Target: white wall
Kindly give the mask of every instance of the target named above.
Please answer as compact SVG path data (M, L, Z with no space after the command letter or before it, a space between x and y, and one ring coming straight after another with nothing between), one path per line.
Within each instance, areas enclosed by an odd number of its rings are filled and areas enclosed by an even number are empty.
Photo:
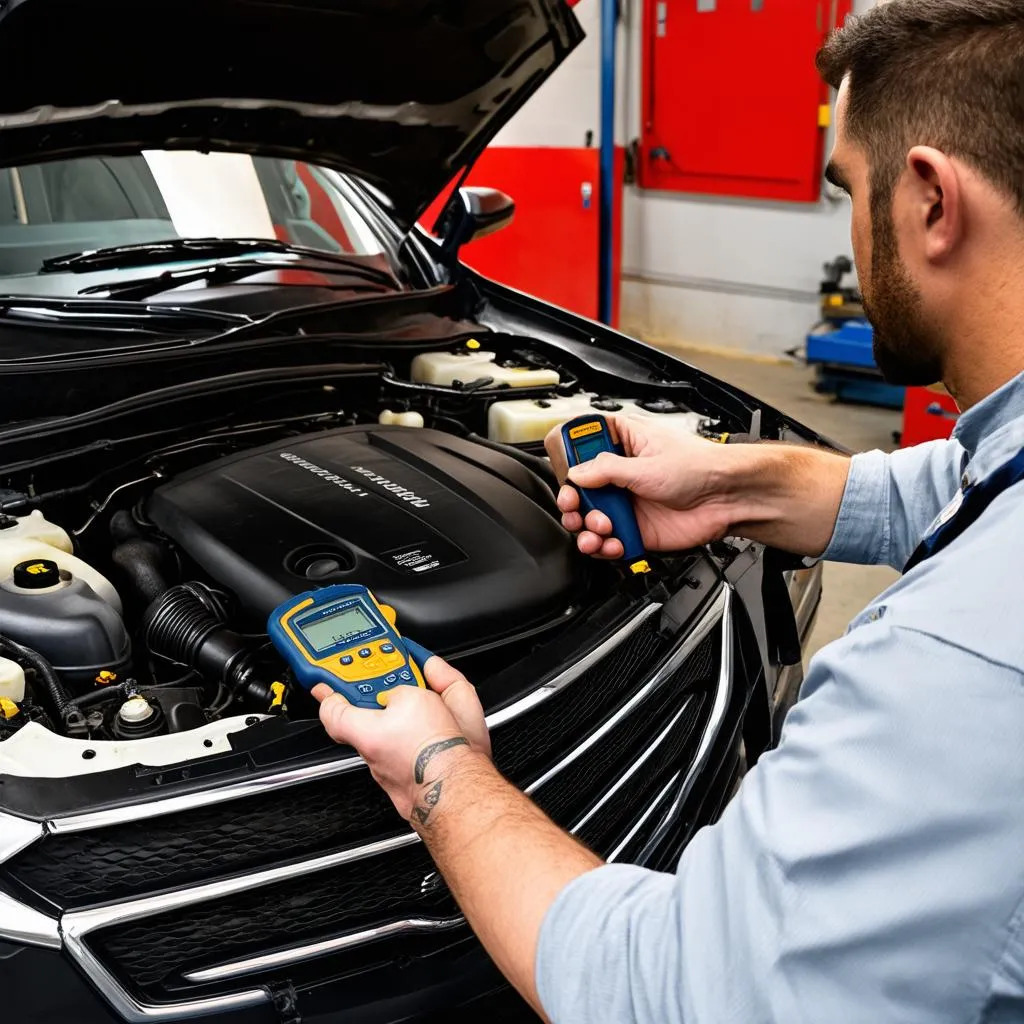
M822 264L841 254L850 254L848 206L845 199L825 198L814 206L696 197L626 189L622 328L652 340L741 350L766 355L779 355L800 344L818 315L818 293ZM629 29L630 138L638 136L640 0L632 0L626 5ZM875 0L855 0L855 12L864 12Z

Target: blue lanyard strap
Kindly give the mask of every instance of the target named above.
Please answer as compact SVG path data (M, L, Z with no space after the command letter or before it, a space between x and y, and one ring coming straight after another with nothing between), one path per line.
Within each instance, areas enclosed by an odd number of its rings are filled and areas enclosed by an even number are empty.
M953 517L930 535L919 545L904 569L904 574L940 552L970 528L999 496L1011 487L1024 480L1024 449L1012 459L982 481L965 490L961 506Z

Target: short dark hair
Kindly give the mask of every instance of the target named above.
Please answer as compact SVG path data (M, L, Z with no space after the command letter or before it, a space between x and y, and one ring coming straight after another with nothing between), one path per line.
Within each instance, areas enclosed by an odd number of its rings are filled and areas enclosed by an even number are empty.
M837 89L848 74L851 80L846 128L851 139L866 148L871 165L872 205L891 205L893 191L905 165L906 155L914 145L929 145L960 159L1014 199L1020 214L1024 217L1024 0L887 0L833 34L816 57L822 78Z

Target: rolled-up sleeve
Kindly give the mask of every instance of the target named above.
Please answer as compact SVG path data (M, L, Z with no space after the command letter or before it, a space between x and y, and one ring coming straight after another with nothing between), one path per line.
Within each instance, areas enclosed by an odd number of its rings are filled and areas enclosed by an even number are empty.
M833 561L869 565L888 565L901 570L919 543L928 527L956 494L965 453L956 441L937 441L888 454L880 451L867 452L854 456L834 533L824 558Z
M673 876L629 866L606 865L574 881L562 891L543 922L536 967L539 995L552 1024L701 1024L901 1021L905 1024L974 1019L993 978L984 965L997 962L1007 940L1000 930L1012 917L1021 894L1015 885L1024 837L1018 799L1024 783L1024 759L1018 758L1021 702L1017 673L914 630L894 628L882 621L858 629L817 658L808 677L808 693L788 719L780 745L751 772L720 822L695 836Z

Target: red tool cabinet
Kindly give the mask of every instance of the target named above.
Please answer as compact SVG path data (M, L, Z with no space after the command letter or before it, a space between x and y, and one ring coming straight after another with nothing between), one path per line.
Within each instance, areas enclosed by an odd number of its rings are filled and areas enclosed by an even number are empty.
M949 439L959 417L959 411L951 396L943 388L911 387L906 389L904 407L904 417L901 446L909 447L928 441Z
M643 111L638 172L640 185L646 188L781 200L813 202L820 198L826 130L831 118L829 89L820 81L813 57L834 27L840 26L851 10L852 0L644 0Z

